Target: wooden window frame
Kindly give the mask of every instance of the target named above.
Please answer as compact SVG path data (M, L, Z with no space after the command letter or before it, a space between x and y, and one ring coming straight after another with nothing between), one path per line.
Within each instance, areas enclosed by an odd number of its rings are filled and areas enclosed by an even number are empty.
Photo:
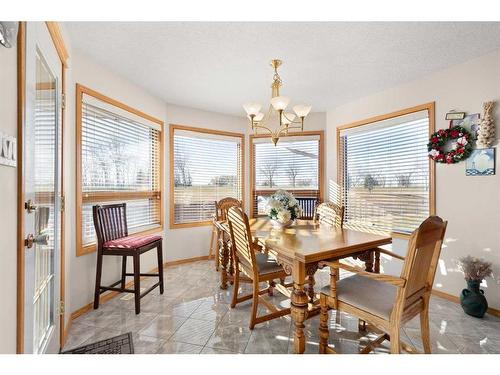
M280 138L303 136L319 136L319 144L318 179L319 201L323 201L324 197L324 130L319 130L316 131L291 132L287 135L280 136ZM255 213L254 208L255 204L254 199L256 190L255 187L255 162L254 158L255 154L254 147L254 139L268 138L271 143L271 136L266 134L252 134L249 136L250 140L249 144L250 148L250 218L253 218ZM300 189L296 191L310 191L311 189ZM266 191L271 189L261 189L258 191Z
M336 127L337 166L337 186L339 186L341 196L343 194L342 189L343 185L342 174L342 159L340 145L340 134L342 130L353 128L405 115L421 111L427 110L429 121L429 128L428 130L429 136L435 132L435 102L427 103L385 114L372 117L362 120ZM435 163L429 157L429 215L435 215L436 210L435 173ZM411 235L392 231L391 236L397 238L408 239Z
M155 233L163 231L164 215L164 204L163 200L164 182L163 170L164 166L164 122L156 118L109 97L78 83L76 85L76 256L78 257L96 251L96 244L83 245L82 240L82 209L83 203L99 200L113 201L120 200L127 200L139 198L155 198L159 200L160 209L159 211L160 223L159 227L149 229L134 233L134 235ZM160 153L159 158L160 162L159 175L159 192L94 192L82 194L82 177L81 173L82 153L82 102L84 94L92 97L137 116L141 117L160 126Z
M176 130L182 130L206 134L226 136L240 138L241 146L241 174L240 179L241 193L242 207L244 207L245 186L245 134L241 133L216 130L184 125L175 124L171 123L169 130L169 192L170 196L169 201L169 229L175 229L188 228L206 226L212 225L212 221L204 221L189 223L180 223L176 224L174 221L175 212L174 199L174 134Z

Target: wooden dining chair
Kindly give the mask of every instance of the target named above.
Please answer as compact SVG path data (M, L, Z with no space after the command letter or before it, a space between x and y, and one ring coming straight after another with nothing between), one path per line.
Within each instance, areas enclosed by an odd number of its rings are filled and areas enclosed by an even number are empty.
M342 228L344 219L344 207L336 204L332 202L324 202L316 205L312 218L315 224L324 225L334 228ZM307 275L307 292L309 299L311 303L314 301L316 294L314 290L315 280L314 275Z
M331 202L325 202L318 205L316 208L313 219L315 223L322 225L327 225L336 228L343 228L344 222L344 207ZM368 272L372 272L379 273L380 267L380 248L375 248L373 249L364 251L354 255L353 259L359 259L365 263L365 270Z
M316 207L318 204L318 198L314 197L297 197L295 198L302 210L302 214L300 218L300 219L309 220L313 219L314 217Z
M360 353L367 353L371 351L386 339L390 340L390 353L400 353L401 349L411 352L416 352L412 347L400 342L400 330L403 324L419 314L424 352L431 353L428 310L429 306L429 300L446 228L447 222L436 216L431 216L422 223L412 234L409 240L407 254L405 258L398 256L388 251L383 251L388 255L404 261L400 277L383 274L369 273L358 267L348 266L336 261L323 263L330 267L330 285L322 289L320 300L320 338L319 353L336 353L328 344L329 333L328 326L328 309L333 309L357 316L382 331L381 335L367 345ZM355 274L337 282L337 273L340 268Z
M100 294L106 291L112 291L134 293L135 299L135 310L136 314L140 314L140 299L159 286L160 294L164 293L162 247L162 237L159 235L143 235L129 236L128 231L126 213L126 203L121 203L102 206L98 205L93 206L93 217L95 230L97 238L97 257L96 278L94 302L94 310L99 307ZM103 256L109 256L122 256L122 262L121 279L114 283L108 286L101 286ZM157 249L158 270L158 274L140 273L140 255L155 248ZM159 281L142 293L140 291L140 276L158 277ZM126 273L127 256L133 257L133 273ZM134 289L126 289L126 276L133 276L134 280ZM116 287L119 283L121 287Z
M282 267L273 259L266 254L260 251L260 248L253 242L247 215L238 207L231 207L228 212L228 221L230 230L233 254L235 264L234 287L231 308L234 308L237 304L247 300L252 299L252 307L249 328L253 329L255 325L275 318L290 314L290 308L287 308L279 310L261 295L268 293L273 286L276 279L284 280L287 275ZM240 272L252 280L253 290L251 294L242 296L238 296L238 292L240 279ZM271 312L265 315L257 316L258 304L261 303ZM269 287L259 291L260 282L269 282Z
M224 243L221 241L227 240L224 235L214 224L212 230L209 254L209 258L214 255L215 261L215 265L217 273L220 267L221 259L224 255L222 252ZM223 221L227 220L227 212L230 207L242 207L242 201L231 197L227 197L220 200L214 202L215 207L214 220L217 221ZM232 262L230 258L229 260L231 264L230 268L232 268Z
M313 217L314 222L318 224L323 224L328 225L333 227L342 228L344 219L344 207L336 204L332 202L324 202L316 206Z

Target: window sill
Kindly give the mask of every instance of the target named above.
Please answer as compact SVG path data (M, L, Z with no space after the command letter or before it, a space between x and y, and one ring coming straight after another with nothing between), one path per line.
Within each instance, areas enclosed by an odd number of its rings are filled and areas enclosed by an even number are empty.
M203 222L183 223L177 223L179 224L171 223L170 225L170 229L175 229L190 228L197 227L208 226L212 225L212 221L203 221Z

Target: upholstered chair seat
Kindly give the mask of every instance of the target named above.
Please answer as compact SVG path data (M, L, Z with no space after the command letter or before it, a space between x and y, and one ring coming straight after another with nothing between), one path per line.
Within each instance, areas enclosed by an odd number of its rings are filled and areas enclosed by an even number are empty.
M393 308L396 295L397 289L394 285L371 279L358 275L354 275L337 281L337 300L355 307L384 319L389 320ZM320 292L330 296L330 285L326 285Z

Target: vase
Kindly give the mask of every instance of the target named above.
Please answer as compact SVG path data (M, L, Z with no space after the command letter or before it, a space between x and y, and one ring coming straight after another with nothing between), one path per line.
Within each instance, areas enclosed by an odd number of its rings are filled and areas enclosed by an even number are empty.
M467 280L467 289L463 289L460 298L461 305L465 313L475 317L482 318L485 314L488 308L487 300L484 295L484 291L480 289L481 280Z
M274 219L272 219L270 220L274 229L277 229L282 230L291 226L293 222L293 220L290 220L284 223Z

